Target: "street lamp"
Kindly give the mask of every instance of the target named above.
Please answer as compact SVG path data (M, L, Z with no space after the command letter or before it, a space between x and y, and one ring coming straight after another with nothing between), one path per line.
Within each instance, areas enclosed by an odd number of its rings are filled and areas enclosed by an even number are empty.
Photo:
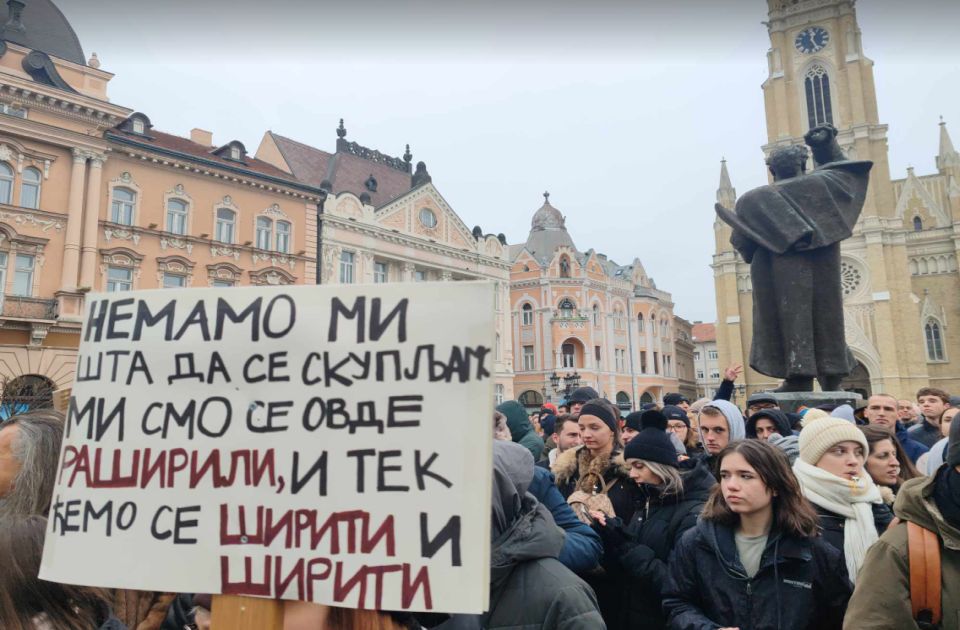
M559 384L560 378L555 371L551 375L549 380L552 388L555 392L559 392Z

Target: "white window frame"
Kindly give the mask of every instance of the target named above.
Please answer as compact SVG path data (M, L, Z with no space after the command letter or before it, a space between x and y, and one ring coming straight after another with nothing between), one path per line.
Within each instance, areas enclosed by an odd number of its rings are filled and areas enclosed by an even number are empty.
M522 347L523 370L526 371L534 371L536 368L536 364L535 347L531 345L526 345Z
M168 233L179 235L186 235L188 230L189 202L179 198L171 197L167 199L166 210L166 219L165 228ZM177 220L181 223L179 230L175 229ZM179 204L183 209L175 209L172 207Z
M273 240L273 220L267 217L261 216L255 217L255 239L254 246L259 249L266 250L271 249L271 244Z
M381 261L374 261L373 278L374 283L387 283L389 279L389 263Z
M275 223L275 245L276 251L286 254L290 253L291 247L292 224L289 221L277 220Z
M166 271L163 271L161 279L161 288L183 288L187 287L187 276ZM175 278L179 279L177 284L175 285L168 286L167 283L168 278Z
M107 267L106 280L106 292L117 292L128 291L133 289L134 272L132 268L128 267L114 266L112 265ZM124 272L129 275L129 279L123 279L111 278L111 272Z
M33 289L36 267L36 256L32 254L27 254L16 252L12 252L14 259L14 272L13 285L11 295L22 297L33 297ZM24 276L20 274L26 274L27 293L22 293L17 290L18 279ZM21 266L21 258L25 261L29 259L29 265Z
M42 173L37 169L33 167L29 167L24 169L21 176L20 197L20 206L25 208L36 209L40 207L42 179ZM29 187L35 190L35 197L31 206L26 204L24 199L25 195L24 193ZM28 179L28 174L35 176L36 179L32 181Z
M237 212L231 208L223 207L218 207L215 211L215 240L222 243L229 244L234 244L236 238ZM230 213L231 217L229 220L220 216L221 211ZM229 240L224 238L226 231L229 231Z
M342 251L340 257L339 276L341 284L351 284L355 282L356 256L354 252L346 251Z
M521 326L532 326L534 322L534 313L532 304L527 302L522 305L521 310Z
M116 224L130 226L135 225L136 215L137 192L130 188L123 186L114 186L111 192L111 221ZM117 193L119 192L128 193L132 198L128 200L118 198ZM129 211L129 220L124 216Z

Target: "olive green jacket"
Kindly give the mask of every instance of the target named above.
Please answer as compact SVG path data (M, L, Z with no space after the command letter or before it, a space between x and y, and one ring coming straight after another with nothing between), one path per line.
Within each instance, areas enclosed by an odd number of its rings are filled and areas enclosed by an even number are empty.
M868 551L844 620L844 629L882 628L914 630L919 627L912 614L910 591L909 560L906 522L902 522L889 528ZM903 485L894 505L894 513L902 521L910 521L937 533L941 543L941 583L942 621L940 627L944 630L960 630L960 529L947 523L937 507L933 498L936 476L912 479Z

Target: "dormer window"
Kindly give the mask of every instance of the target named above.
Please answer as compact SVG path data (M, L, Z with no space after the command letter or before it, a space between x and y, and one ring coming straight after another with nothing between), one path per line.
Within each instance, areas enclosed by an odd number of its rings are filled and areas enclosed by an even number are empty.
M144 114L140 112L136 112L132 114L117 127L122 131L137 135L149 137L149 133L152 125L148 117Z
M145 134L145 125L142 119L137 118L132 121L132 132L141 135Z
M223 159L242 163L246 157L247 152L243 144L238 141L232 141L212 151L213 154Z
M376 179L371 174L365 182L364 185L367 190L371 192L377 192L378 183Z
M230 159L239 161L241 158L241 153L239 148L233 145L230 149Z

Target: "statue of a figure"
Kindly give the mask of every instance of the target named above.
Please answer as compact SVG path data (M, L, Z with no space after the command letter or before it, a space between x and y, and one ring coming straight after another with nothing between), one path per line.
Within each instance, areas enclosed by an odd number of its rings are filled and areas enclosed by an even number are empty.
M847 160L836 141L837 131L831 124L812 128L805 136L805 143L811 148L816 169L806 174L807 148L799 145L775 149L766 161L775 181L745 193L736 203L735 213L717 203L717 215L733 228L731 243L751 267L753 294L753 336L750 358L751 367L762 374L785 379L778 391L812 391L814 376L824 392L838 390L841 380L857 365L845 341L841 271L840 242L849 237L864 205L872 162Z

